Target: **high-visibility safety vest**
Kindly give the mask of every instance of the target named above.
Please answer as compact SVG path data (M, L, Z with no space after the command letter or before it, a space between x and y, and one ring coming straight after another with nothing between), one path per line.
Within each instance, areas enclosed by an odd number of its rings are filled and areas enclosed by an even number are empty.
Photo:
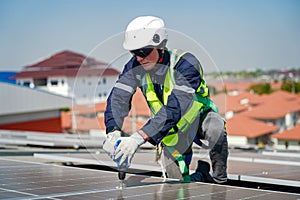
M184 52L179 55L177 53L177 49L172 50L174 51L170 51L170 66L168 70L164 81L163 94L163 101L162 103L156 94L154 89L154 85L148 73L147 72L141 81L142 86L142 90L146 98L148 104L152 113L152 115L156 115L159 110L160 110L162 106L167 104L168 97L171 93L173 88L174 88L175 82L173 74L174 74L174 68L180 59L186 52ZM205 111L211 109L218 113L218 107L208 98L208 88L204 79L203 78L200 85L197 89L195 93L193 102L191 106L187 112L183 115L176 125L179 132L184 133L194 121L199 114L199 112L205 113ZM163 138L162 142L168 146L173 146L177 144L178 140L178 136L174 128L172 128L167 136ZM199 63L199 71L202 78L203 75L202 66Z
M208 88L206 84L205 80L202 79L201 83L195 92L193 103L186 113L183 115L176 125L178 131L173 128L170 130L168 135L164 137L162 141L166 146L174 158L178 161L179 167L185 181L189 181L190 179L188 172L189 172L184 160L184 156L177 151L174 147L178 142L178 134L184 134L185 132L194 121L199 114L211 109L218 113L218 108L208 97ZM170 66L168 70L164 81L163 94L163 101L162 103L156 94L154 89L154 85L149 74L147 72L141 80L142 90L146 98L148 104L152 113L152 115L156 115L163 105L167 105L168 96L170 95L175 84L174 75L174 68L180 59L186 52L178 54L177 49L173 49L175 50L169 51L170 55ZM201 66L199 63L199 71L202 78L203 76L203 71Z

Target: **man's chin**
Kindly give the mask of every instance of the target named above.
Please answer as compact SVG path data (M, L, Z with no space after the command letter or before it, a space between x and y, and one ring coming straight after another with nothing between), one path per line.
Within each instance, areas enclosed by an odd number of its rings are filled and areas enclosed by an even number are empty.
M148 63L146 64L142 64L142 66L144 69L144 70L148 71L152 70L155 66L156 65L152 63Z

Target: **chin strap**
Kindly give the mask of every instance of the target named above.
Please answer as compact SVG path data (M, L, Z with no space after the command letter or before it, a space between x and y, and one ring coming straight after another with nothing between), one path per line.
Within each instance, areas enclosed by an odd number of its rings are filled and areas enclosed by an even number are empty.
M159 54L159 58L157 62L158 64L162 64L164 55L164 50L162 49L157 49L157 50Z

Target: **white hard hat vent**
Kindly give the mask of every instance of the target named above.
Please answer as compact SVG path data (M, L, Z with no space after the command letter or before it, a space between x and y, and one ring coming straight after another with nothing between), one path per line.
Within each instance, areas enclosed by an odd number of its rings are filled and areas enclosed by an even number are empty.
M152 39L154 43L160 43L160 36L158 34L154 34L153 39Z

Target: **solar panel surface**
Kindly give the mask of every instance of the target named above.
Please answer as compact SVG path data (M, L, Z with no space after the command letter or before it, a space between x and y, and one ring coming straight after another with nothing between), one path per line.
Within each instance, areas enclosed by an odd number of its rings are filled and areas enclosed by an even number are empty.
M228 164L228 170L229 178L233 180L240 180L265 183L300 187L300 158L294 158L288 161L286 157L267 156L265 157L257 153L236 153L232 152L229 157ZM36 157L50 159L55 160L53 161L69 162L101 165L114 167L116 164L104 153L97 153L92 153L80 154L35 154ZM132 169L161 172L161 167L154 161L155 153L152 151L140 151L136 153L131 166ZM195 154L192 163L190 167L192 171L196 169L196 160L201 159L208 161L208 158Z
M0 199L65 199L145 199L164 199L162 200L175 199L268 199L272 200L277 199L299 199L300 195L294 194L251 189L228 186L202 183L183 183L173 180L169 180L165 182L160 178L136 175L128 175L125 182L127 186L124 190L118 189L119 183L116 172L112 172L68 167L56 165L22 161L0 157Z

